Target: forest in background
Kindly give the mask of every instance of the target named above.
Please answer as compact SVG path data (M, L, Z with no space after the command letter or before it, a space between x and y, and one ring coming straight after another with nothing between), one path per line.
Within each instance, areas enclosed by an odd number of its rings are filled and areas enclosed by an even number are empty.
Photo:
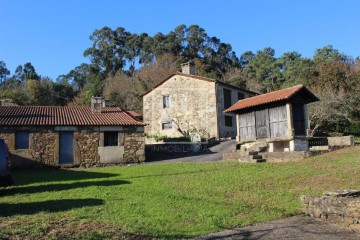
M238 56L232 49L231 44L223 42L216 37L208 35L205 30L197 25L186 26L182 24L166 34L160 32L151 37L146 33L137 34L129 32L120 27L115 29L107 27L94 31L90 37L93 45L84 50L84 56L90 58L90 63L83 63L67 73L59 76L55 79L51 79L36 72L35 68L30 62L18 66L13 74L8 70L4 61L0 61L0 99L12 99L17 105L89 105L91 97L101 95L110 101L110 105L142 112L142 94L155 84L174 72L179 71L181 63L193 61L197 75L217 79L255 92L262 93L300 84L305 85L319 97L322 101L310 105L310 122L314 131L341 132L360 134L360 58L351 56L341 53L330 45L316 49L312 58L302 57L300 53L293 51L287 52L276 58L275 50L270 47L265 48L256 52L247 51Z

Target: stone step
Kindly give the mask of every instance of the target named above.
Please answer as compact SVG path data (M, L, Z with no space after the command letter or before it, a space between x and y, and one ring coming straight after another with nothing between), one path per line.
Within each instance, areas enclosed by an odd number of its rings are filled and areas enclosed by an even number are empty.
M260 155L251 155L253 159L262 159L262 156Z
M256 159L257 164L258 163L262 163L266 162L266 159Z

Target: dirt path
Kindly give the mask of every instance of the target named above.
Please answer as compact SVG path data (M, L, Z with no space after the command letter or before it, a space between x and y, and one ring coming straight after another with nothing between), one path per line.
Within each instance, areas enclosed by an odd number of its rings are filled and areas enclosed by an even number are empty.
M206 236L199 237L194 239L202 240L223 239L255 240L278 240L282 239L303 240L360 240L360 235L346 228L333 224L319 220L304 216L296 216L294 217L278 220L256 225L233 229L217 233L213 233Z

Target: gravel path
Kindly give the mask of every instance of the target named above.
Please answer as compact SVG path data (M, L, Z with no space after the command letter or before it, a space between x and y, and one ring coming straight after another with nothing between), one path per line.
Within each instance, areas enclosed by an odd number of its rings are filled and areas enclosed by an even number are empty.
M360 235L346 228L320 220L304 216L294 216L294 217L273 221L256 225L233 229L217 233L213 233L205 236L194 238L200 240L225 239L254 240L281 240L279 239L304 240L360 240Z

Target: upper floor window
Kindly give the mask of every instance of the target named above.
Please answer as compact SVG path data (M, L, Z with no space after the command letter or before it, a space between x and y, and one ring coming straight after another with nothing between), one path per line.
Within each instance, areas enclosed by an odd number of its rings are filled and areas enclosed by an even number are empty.
M242 93L238 92L238 100L241 100L245 98L245 95Z
M225 126L232 127L233 125L233 120L232 116L225 116Z
M170 102L169 95L165 95L164 97L163 95L163 108L169 108L170 106Z
M25 131L19 131L15 133L15 149L29 149L29 132Z
M223 88L225 89L223 89L224 103L224 107L225 109L229 108L232 104L231 97L231 90Z

